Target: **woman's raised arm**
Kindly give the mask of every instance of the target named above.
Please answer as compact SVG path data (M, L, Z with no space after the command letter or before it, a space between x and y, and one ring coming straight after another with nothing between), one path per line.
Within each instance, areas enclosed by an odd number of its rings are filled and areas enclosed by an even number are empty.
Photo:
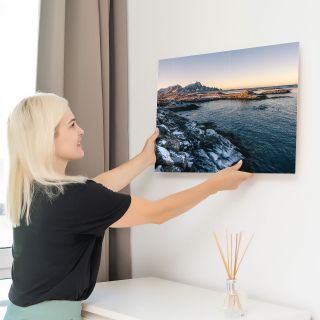
M92 179L96 182L102 184L106 187L114 191L120 191L126 186L138 175L148 167L156 162L155 150L155 142L159 134L159 130L160 129L156 128L155 132L148 138L141 152L133 158L113 169L105 172L99 175Z
M238 171L242 165L241 161L233 166L222 170L215 174L204 182L195 186L168 196L159 200L149 200L142 198L132 196L132 200L129 208L122 218L121 218L109 227L116 228L121 228L130 227L143 224L159 224L164 222L185 212L209 196L219 191L235 189L244 181L253 175L250 173Z

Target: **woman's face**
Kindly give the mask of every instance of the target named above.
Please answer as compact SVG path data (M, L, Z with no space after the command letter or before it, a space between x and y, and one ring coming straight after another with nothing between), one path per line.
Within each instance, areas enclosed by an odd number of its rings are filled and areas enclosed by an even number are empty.
M69 108L64 115L56 131L55 138L55 154L58 160L66 161L80 159L84 156L84 152L82 147L80 143L83 135L85 131L77 125L75 118L73 114Z

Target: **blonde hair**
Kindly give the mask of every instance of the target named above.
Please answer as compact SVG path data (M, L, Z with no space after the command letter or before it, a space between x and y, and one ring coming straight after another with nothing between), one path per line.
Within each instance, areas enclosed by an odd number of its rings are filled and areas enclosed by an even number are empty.
M75 176L61 175L54 170L54 158L55 150L54 137L58 126L64 114L69 108L67 100L61 97L51 93L37 93L36 95L25 98L15 107L9 116L7 124L7 130L9 154L9 169L6 210L14 227L19 226L23 218L28 226L31 222L30 215L30 206L35 193L35 186L39 184L44 187L44 191L50 199L59 194L64 192L63 185L70 183L84 183L89 178L82 176ZM51 187L57 191L54 194Z

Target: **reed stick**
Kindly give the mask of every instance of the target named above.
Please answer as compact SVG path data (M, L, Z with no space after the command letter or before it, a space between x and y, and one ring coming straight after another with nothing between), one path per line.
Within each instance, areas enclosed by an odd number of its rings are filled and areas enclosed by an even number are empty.
M238 246L238 233L236 233L236 240L234 257L234 266L232 272L232 279L235 279L235 276L237 264Z
M247 250L249 247L255 234L253 234L249 242L248 243L248 244L243 254L236 270L236 274L237 273L240 266L247 251Z
M230 262L229 250L228 235L228 231L226 228L226 240L227 256L227 266L229 270Z
M230 271L231 277L232 280L232 276L233 262L233 258L232 260L233 256L233 235L231 232L231 267Z
M229 269L225 260L225 259L220 243L216 234L214 232L214 235L217 245L219 249L220 254L222 259L227 273L230 279L230 277L231 277Z

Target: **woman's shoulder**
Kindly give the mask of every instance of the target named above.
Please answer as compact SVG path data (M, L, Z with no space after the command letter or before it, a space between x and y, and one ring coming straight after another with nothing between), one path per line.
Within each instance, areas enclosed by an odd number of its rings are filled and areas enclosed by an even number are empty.
M68 183L63 186L64 191L73 191L75 192L80 191L78 192L90 190L97 187L100 184L98 184L93 180L88 178L86 181L82 182L72 183Z
M91 186L95 183L92 179L88 179L83 182L72 182L64 183L53 185L45 185L38 183L33 183L32 188L33 186L33 191L34 199L52 200L56 200L59 198L64 198L69 195L79 192L85 191L91 188Z
M99 201L108 197L112 196L114 192L103 185L93 180L88 178L85 182L70 183L62 184L62 188L55 186L39 186L35 189L33 201L35 203L50 204L50 206L54 204L59 206L72 205L81 206L91 202L92 201Z
M81 183L74 183L66 184L62 193L62 196L65 195L67 199L69 197L76 198L80 203L83 199L84 201L89 198L96 197L99 195L104 195L107 193L109 193L113 191L109 189L103 185L93 180L88 178L85 182Z

